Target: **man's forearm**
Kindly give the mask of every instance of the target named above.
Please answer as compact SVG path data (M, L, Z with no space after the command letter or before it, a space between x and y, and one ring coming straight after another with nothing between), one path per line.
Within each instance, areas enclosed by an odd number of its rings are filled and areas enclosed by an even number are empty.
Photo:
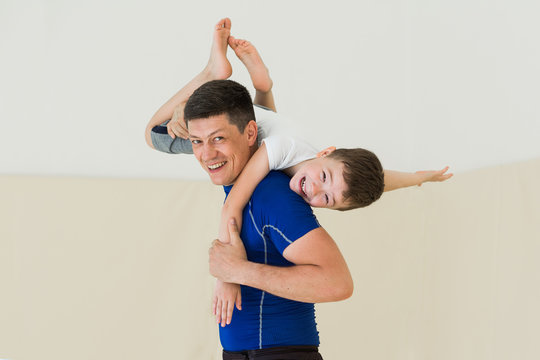
M313 303L327 302L344 300L352 295L353 287L352 279L347 269L329 270L317 265L296 265L288 267L279 267L251 262L245 260L233 274L230 282L237 283L260 289L273 294L277 296L297 301Z
M228 223L230 244L221 243L218 239L214 241L209 251L209 263L210 273L217 278L225 282L235 283L260 289L280 297L298 301L316 303L342 300L351 296L353 291L353 281L347 265L339 249L333 240L324 229L320 227L312 230L288 246L283 253L283 257L294 265L286 267L280 267L251 262L247 260L246 252L234 221Z

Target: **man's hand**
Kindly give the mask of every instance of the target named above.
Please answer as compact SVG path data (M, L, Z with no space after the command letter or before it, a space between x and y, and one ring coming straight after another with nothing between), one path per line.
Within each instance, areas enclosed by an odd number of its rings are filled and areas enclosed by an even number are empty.
M184 139L188 139L189 135L185 121L183 117L183 112L184 106L179 106L175 108L172 119L167 123L167 132L174 140L177 136Z
M229 282L234 283L234 277L237 273L237 270L247 259L245 248L239 235L238 229L235 221L231 220L228 225L230 241L227 245L218 240L214 240L209 251L209 266L211 275L225 282Z
M420 186L425 182L441 182L446 180L452 177L453 173L445 174L447 170L448 172L449 167L448 166L444 168L444 169L436 171L433 170L429 171L418 171L415 173L421 176L420 183L417 185Z
M223 327L230 324L231 322L233 312L235 303L238 310L242 310L241 305L241 292L240 285L231 283L225 283L220 280L217 280L214 291L214 294L212 304L212 309L218 323Z

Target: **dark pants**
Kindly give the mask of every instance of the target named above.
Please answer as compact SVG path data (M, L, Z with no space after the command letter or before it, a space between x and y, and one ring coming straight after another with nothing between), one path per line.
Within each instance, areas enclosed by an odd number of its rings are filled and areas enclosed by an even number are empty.
M318 347L314 346L285 346L283 347L277 347L255 350L250 350L238 352L231 352L223 351L223 360L324 360L318 351Z

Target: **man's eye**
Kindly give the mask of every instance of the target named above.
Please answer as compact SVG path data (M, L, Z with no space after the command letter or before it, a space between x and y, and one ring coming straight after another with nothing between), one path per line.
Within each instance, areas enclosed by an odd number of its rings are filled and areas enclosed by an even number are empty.
M327 194L325 194L325 198L327 206L329 203L329 198Z
M218 137L220 136L214 138L215 143L216 142L220 142L219 141L223 140L223 137Z
M323 170L322 179L322 181L325 182L326 180L326 174Z
M191 140L192 144L195 145L199 144L202 142L199 140Z

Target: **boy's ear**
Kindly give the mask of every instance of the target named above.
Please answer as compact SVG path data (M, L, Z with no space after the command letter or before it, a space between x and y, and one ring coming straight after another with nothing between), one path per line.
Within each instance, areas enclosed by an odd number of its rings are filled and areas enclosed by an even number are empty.
M335 146L331 146L319 152L317 155L318 158L327 156L329 155L336 150L336 148Z
M244 133L247 137L249 146L251 146L255 144L257 140L257 135L258 133L256 121L252 120L246 125L246 128L244 129Z

